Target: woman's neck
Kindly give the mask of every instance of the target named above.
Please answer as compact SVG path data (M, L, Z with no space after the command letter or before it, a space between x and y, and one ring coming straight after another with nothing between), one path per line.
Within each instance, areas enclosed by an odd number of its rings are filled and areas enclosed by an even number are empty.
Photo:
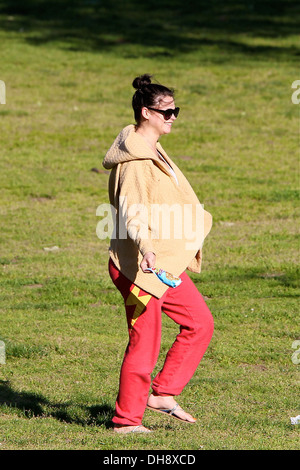
M145 130L142 126L136 128L136 133L140 134L144 139L150 147L156 154L157 151L156 146L158 139L159 136L158 136L154 133L149 132L149 130Z

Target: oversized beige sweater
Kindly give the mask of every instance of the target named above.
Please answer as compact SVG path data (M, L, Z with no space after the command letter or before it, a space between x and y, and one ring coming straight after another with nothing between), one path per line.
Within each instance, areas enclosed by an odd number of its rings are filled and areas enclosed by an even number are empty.
M116 225L114 233L110 241L109 253L112 260L119 270L130 280L143 290L158 298L166 292L168 286L162 283L154 274L145 273L140 269L140 264L145 253L152 252L156 254L156 267L163 269L177 277L186 269L197 273L201 272L202 244L212 225L212 216L204 210L192 188L183 174L157 142L157 149L172 168L177 178L173 177L157 154L150 148L142 136L135 132L135 126L129 125L121 131L104 158L103 165L106 169L111 169L109 181L109 194L110 204L114 207Z

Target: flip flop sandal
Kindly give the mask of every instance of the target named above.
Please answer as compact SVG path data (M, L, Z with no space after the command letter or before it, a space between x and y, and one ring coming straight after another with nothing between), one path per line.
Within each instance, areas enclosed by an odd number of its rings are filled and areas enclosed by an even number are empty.
M137 425L132 429L125 431L127 430L119 431L115 431L116 433L120 434L124 435L122 434L139 433L150 433L154 432L146 428L142 425ZM142 428L144 429L141 429Z
M135 433L152 433L153 431L149 429L145 428L144 427L143 425L139 425L137 426L130 432ZM143 428L145 429L140 429Z
M171 409L167 409L155 408L148 405L146 407L147 409L165 414L166 414L180 421L190 424L194 424L196 422L192 421L189 421L185 419L181 418L177 415L176 416L175 412L178 407L180 408L179 404L178 403Z

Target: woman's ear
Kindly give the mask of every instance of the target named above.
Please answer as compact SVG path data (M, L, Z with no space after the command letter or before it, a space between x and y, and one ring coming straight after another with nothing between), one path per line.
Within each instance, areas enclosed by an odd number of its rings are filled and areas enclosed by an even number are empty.
M148 120L150 115L149 110L147 107L143 107L141 110L141 117L147 120Z

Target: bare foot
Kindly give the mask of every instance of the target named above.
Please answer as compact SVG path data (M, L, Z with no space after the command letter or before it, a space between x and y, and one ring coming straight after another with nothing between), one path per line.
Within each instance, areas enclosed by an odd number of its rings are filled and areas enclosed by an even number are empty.
M173 396L156 396L151 394L148 399L147 406L157 411L164 410L175 410L171 413L173 414L169 413L170 416L175 417L185 422L192 423L196 422L196 418L192 417L190 414L185 412L177 403Z
M114 432L122 434L137 433L151 433L152 431L142 425L133 426L129 425L119 425L117 423L114 427Z

